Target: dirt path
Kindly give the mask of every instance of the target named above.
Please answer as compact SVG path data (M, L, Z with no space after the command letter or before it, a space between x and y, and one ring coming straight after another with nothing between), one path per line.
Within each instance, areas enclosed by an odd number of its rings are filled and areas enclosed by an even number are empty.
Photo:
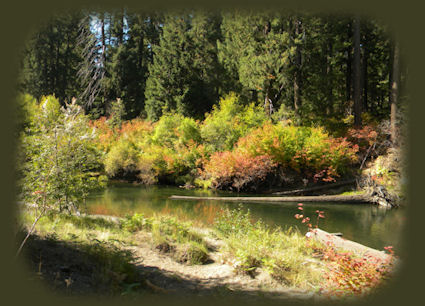
M227 295L250 297L262 297L285 299L306 299L314 297L312 293L282 286L270 277L268 273L259 269L257 275L253 278L247 275L236 274L231 264L223 262L221 255L218 251L222 242L213 238L207 237L205 239L211 250L209 255L211 260L207 263L203 265L189 265L178 263L167 254L163 254L152 248L150 241L150 233L140 233L138 237L139 244L136 246L129 247L138 259L135 263L151 288L158 293L175 294L187 296L191 295L204 296L208 295L219 296L229 296Z

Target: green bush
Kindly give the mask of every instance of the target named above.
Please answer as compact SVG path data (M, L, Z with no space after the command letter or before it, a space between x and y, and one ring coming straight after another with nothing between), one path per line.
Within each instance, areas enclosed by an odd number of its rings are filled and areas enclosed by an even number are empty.
M152 137L152 143L156 145L167 146L174 146L175 141L178 141L178 137L177 130L180 124L184 117L182 115L174 113L168 113L163 115L155 125Z
M267 123L251 133L247 136L239 140L237 149L251 156L261 156L265 155L270 157L282 167L292 169L307 176L315 179L332 180L341 175L346 173L350 165L357 160L356 153L356 148L344 138L335 138L329 135L321 128L288 126L280 123L274 125Z
M18 131L24 131L28 132L29 130L34 128L34 122L38 112L39 107L37 102L35 98L28 94L19 94L17 98L17 123Z
M231 150L240 137L244 136L252 129L259 126L266 121L266 116L264 110L260 107L253 104L244 107L239 102L239 97L233 93L220 100L219 106L214 106L212 111L207 115L201 126L201 134L205 143L209 148L211 152Z
M109 177L113 177L117 175L121 172L121 174L132 173L137 171L138 158L139 152L135 145L131 142L125 139L121 139L113 145L110 150L106 155L104 163L106 172Z
M177 130L179 137L179 142L182 144L187 145L191 143L201 143L202 141L199 124L193 119L191 118L186 117L181 120L181 122L179 126L178 126Z
M134 215L130 216L126 216L124 220L121 223L121 227L126 230L130 232L134 232L139 231L143 229L150 230L152 229L152 219L148 218L145 218L143 214L141 214L135 213Z
M75 101L61 108L59 102L54 96L42 97L39 107L35 107L33 101L29 101L35 113L31 118L32 129L20 135L21 152L18 167L20 178L19 184L22 197L27 201L44 207L53 206L60 209L78 209L79 204L86 198L91 191L103 187L105 182L104 176L98 175L101 165L101 154L94 144L95 133L88 123L88 117L83 113L83 109L75 103Z

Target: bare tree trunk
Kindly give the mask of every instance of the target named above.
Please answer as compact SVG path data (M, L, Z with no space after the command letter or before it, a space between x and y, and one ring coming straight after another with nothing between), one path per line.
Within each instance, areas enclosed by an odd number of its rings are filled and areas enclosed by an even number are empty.
M32 234L35 228L35 227L39 220L44 214L44 209L35 219L31 227L26 236L22 242L16 254L15 253L15 258L18 257L22 249L30 235Z
M359 17L356 17L354 21L354 124L356 128L360 128L362 124L361 119L361 86L360 65L361 67L360 58L360 22Z
M301 105L301 85L300 87L301 79L301 68L300 70L301 62L301 49L297 44L296 49L295 67L294 78L294 108L297 113L298 110ZM295 38L298 38L301 32L301 21L297 18L295 18Z
M107 64L106 63L106 50L105 33L105 13L102 13L101 24L101 37L102 49L102 53L103 65Z
M326 112L328 116L332 116L334 109L333 89L332 68L331 60L333 56L332 49L333 49L332 42L329 38L329 41L327 45L328 52L326 66L327 86L328 103L327 104Z
M362 75L361 84L363 84L362 88L363 90L362 101L363 108L366 112L368 109L368 97L367 84L368 80L367 76L368 60L368 54L367 49L365 45L363 45L363 50L362 71ZM367 42L365 38L364 40L365 44Z
M400 75L399 66L399 47L397 42L395 42L394 47L393 55L392 76L391 92L390 96L391 114L391 139L393 143L397 143L397 129L396 125L397 105L399 90Z
M347 52L346 71L346 99L347 101L351 101L352 97L352 46L348 46L346 52ZM347 32L349 39L352 39L352 24L351 19L348 25L348 29Z

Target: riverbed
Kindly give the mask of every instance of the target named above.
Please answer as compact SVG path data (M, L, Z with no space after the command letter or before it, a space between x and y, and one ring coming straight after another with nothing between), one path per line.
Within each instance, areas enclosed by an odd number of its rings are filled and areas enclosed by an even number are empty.
M295 227L306 233L306 226L294 218L295 214L299 213L296 202L277 203L248 203L205 200L193 201L168 199L172 195L205 196L261 196L261 195L224 192L215 192L208 190L187 190L170 186L144 186L125 183L114 183L102 191L93 194L86 200L86 209L88 213L120 216L131 215L135 213L142 213L146 216L157 214L171 214L183 219L192 221L196 224L212 224L223 208L236 209L240 206L244 209L249 209L253 219L261 219L266 223L272 226L279 226L283 228ZM355 241L370 247L382 250L384 246L394 246L395 251L401 247L402 230L405 219L405 212L403 208L387 210L374 205L362 204L316 203L304 203L304 215L310 217L313 225L316 225L316 210L324 211L325 218L319 220L319 227L328 232L341 232L344 238Z

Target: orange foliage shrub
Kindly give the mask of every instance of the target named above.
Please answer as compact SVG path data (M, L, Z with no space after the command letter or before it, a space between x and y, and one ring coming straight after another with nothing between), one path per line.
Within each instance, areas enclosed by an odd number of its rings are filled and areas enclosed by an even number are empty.
M379 136L378 132L377 132L376 128L371 125L366 125L359 129L353 128L349 129L347 133L349 141L353 143L358 146L360 152L364 152L365 151L375 142L376 142Z
M146 133L150 133L154 130L153 129L152 123L148 121L144 121L140 119L134 119L132 120L123 122L123 123L119 132L120 135L134 135Z
M264 180L269 173L276 167L277 163L273 162L271 158L265 155L255 156L250 156L240 151L236 150L234 151L216 152L211 157L209 161L205 164L205 168L203 173L205 177L212 179L212 188L222 189L230 187L234 187L238 191L251 185L251 186L259 183Z
M264 125L238 141L238 149L251 156L267 155L274 161L284 168L289 168L304 174L308 177L312 177L316 181L320 179L324 181L333 181L347 170L349 165L357 160L356 154L358 147L350 142L345 138L335 138L329 135L319 128L302 127L273 125L269 123Z
M116 136L113 129L108 125L106 117L100 117L99 119L95 120L91 120L89 123L90 126L96 129L97 136L97 143L100 148L104 151L108 151L111 146L115 141L116 140Z

